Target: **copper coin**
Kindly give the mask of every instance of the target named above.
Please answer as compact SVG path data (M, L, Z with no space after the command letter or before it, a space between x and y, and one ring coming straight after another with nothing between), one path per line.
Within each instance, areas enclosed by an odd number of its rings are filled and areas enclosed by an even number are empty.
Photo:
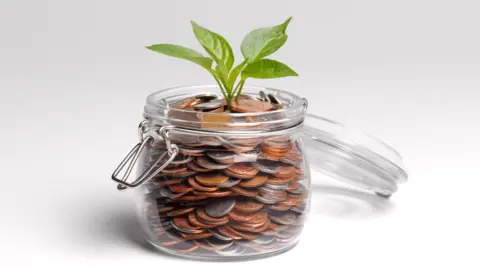
M224 241L232 241L232 238L231 238L227 236L225 236L218 231L218 229L209 229L208 231L217 239Z
M237 230L232 226L234 225L230 225L231 230L229 231L232 232L236 235L240 236L242 239L247 240L251 240L255 239L261 235L259 234L257 234L246 231L241 231Z
M240 224L232 224L232 227L239 231L245 231L255 233L260 233L265 231L269 228L270 222L270 221L268 218L264 223L257 225L249 225L248 223Z
M252 112L264 112L269 111L273 109L273 106L269 103L258 100L253 100L239 99L237 103L237 101L232 102L231 105L232 110L239 112L245 113Z
M246 213L235 210L232 211L228 213L228 217L232 220L240 222L247 222L253 219L254 219L257 214L258 213Z
M231 239L236 240L240 240L243 238L237 232L227 225L224 225L224 226L217 228L218 232L223 235Z
M235 161L235 155L237 155L233 152L225 151L209 151L205 154L207 154L207 156L219 163L226 164L233 164Z
M225 188L229 188L235 186L241 182L241 179L238 179L230 177L228 180L228 181L218 185L220 187Z
M199 248L199 246L198 245L194 245L194 246L189 247L191 248L183 249L177 249L176 251L180 253L188 253L193 252Z
M187 170L187 168L185 167L180 167L178 168L166 169L166 168L161 171L162 174L173 174L177 173L186 172Z
M204 157L197 157L196 160L196 164L197 164L202 167L210 169L224 169L229 167L231 165L229 164L222 164L215 162L208 158Z
M174 201L195 201L202 200L208 198L205 196L200 196L188 195L184 195L186 196L182 196L171 198L170 199Z
M268 229L270 230L277 231L281 231L285 230L290 226L286 225L283 225L272 222L270 222Z
M185 184L175 184L173 185L169 185L168 187L172 192L177 193L187 193L193 190L194 189Z
M160 242L159 245L164 246L170 246L183 242L183 240L170 240L168 241Z
M293 166L282 166L279 171L273 175L277 178L283 179L286 178L291 178L295 173L295 167Z
M273 185L282 185L289 184L291 182L291 178L270 178L266 183Z
M260 212L256 214L255 214L254 218L249 221L248 224L248 225L252 224L253 225L260 224L264 224L265 222L268 218L269 214L266 212Z
M239 186L244 187L257 187L263 185L268 180L268 176L262 175L257 175L251 179L245 180L239 183Z
M196 227L201 228L209 229L212 228L219 226L215 224L207 224L200 221L199 221L194 212L192 212L188 215L188 219L191 224Z
M177 230L184 233L194 234L198 233L202 233L205 231L202 229L198 229L190 225L190 224L187 219L188 218L182 217L175 217L171 222L173 227Z
M259 171L253 167L249 165L242 163L237 163L239 164L234 164L229 167L225 170L225 174L226 173L237 178L246 179L248 179L254 177Z
M177 199L186 194L187 193L180 193L176 194L172 193L169 189L163 188L162 187L159 191L159 194L164 197L166 197L172 199Z
M160 213L164 213L170 211L174 209L174 207L162 207L158 209L159 214Z
M259 192L255 189L248 190L238 187L231 187L230 189L234 192L243 196L250 197L256 197L258 193Z
M205 232L205 233L190 234L180 233L182 237L186 240L193 240L204 239L212 236L212 234L210 233Z
M246 201L237 201L234 208L239 211L245 213L249 213L256 212L263 208L264 205L260 203L257 203L253 201L249 201L245 200Z
M293 188L293 187L288 189L288 190L290 193L299 195L303 193L306 193L306 189L302 184L295 182L295 183L299 184L294 186L297 188Z
M191 162L187 164L187 167L192 170L198 172L209 172L214 170L212 169L204 168L197 165L193 162Z
M224 175L217 173L213 173L215 174L204 174L195 176L196 181L203 185L208 186L217 186L228 181L228 177Z
M205 221L211 223L225 224L228 223L228 216L218 217L212 217L206 214L205 210L202 208L198 208L196 211L197 216L199 219L200 220Z
M211 192L215 191L219 189L219 187L210 187L204 186L200 184L193 178L189 178L188 181L190 185L195 190L207 192Z
M290 206L288 207L294 206L299 202L300 198L299 196L293 195L288 195L286 200L283 201L278 203L278 205L285 206Z
M217 190L219 191L207 192L197 191L193 191L194 194L202 196L211 197L224 197L229 196L232 192L233 191L225 190Z
M213 129L227 130L231 129L230 123L232 123L232 118L230 114L228 113L199 113L199 118L201 122L201 128L208 129L212 128Z
M177 106L174 108L179 109L184 109L190 106L196 102L197 100L197 99L193 97L194 98L188 98L180 101L180 104L174 104Z
M190 212L191 212L196 209L193 207L189 207L191 208L184 208L176 210L171 211L167 213L167 216L174 217L189 213Z
M193 148L189 148L179 147L180 152L185 155L196 156L203 156L204 149Z
M296 168L295 171L295 173L299 175L303 175L304 174L304 170L299 168Z
M169 175L176 178L183 178L191 176L197 173L198 172L192 171L188 171L187 169L187 171L173 174Z
M201 248L212 251L219 250L221 249L218 249L209 245L209 244L202 242L204 241L197 240L195 240L192 242Z

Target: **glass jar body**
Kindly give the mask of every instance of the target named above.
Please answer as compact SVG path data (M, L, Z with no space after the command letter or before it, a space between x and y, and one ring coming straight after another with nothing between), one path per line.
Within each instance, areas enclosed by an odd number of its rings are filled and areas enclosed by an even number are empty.
M232 259L265 256L285 251L294 246L298 241L309 206L310 188L310 180L309 169L304 157L300 131L301 127L271 133L267 132L236 134L194 131L174 127L167 133L171 144L179 147L179 153L172 162L150 180L136 189L136 199L139 220L149 242L161 250L174 255L208 259ZM151 167L166 150L165 141L161 140L147 145L140 157L138 173L143 173L147 168Z

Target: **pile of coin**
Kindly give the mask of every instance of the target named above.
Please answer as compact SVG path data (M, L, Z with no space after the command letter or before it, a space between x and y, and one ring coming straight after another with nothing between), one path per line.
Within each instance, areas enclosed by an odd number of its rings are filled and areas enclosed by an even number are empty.
M145 191L144 203L145 217L153 243L179 253L193 253L200 255L236 256L251 253L266 253L285 248L295 243L303 227L305 207L309 192L305 187L309 179L304 176L305 166L300 148L292 135L251 137L230 137L224 134L199 136L177 133L173 133L170 138L180 149L179 155L164 169L151 180L142 186ZM205 96L189 98L176 104L180 109L217 110L226 109L223 103L213 96ZM280 103L272 98L244 98L245 102L239 102L240 108L231 105L238 112L251 106L270 110ZM143 158L144 167L148 167L164 153L165 148L161 146L150 146ZM262 103L261 107L255 104L257 101ZM221 109L217 106L221 102Z

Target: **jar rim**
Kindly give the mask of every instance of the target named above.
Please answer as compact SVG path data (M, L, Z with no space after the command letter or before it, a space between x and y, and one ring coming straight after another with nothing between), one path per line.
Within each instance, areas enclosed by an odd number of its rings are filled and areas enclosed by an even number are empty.
M158 121L162 124L169 123L175 126L183 127L193 129L200 129L213 131L224 130L234 128L235 131L256 131L261 130L265 131L285 129L300 124L303 120L307 106L306 99L294 94L290 91L267 87L248 85L244 86L242 93L259 96L259 92L263 91L268 94L272 94L282 102L283 107L277 110L264 112L234 113L225 112L221 113L210 112L192 111L169 107L168 102L195 96L200 93L211 92L215 93L220 97L222 96L220 88L216 85L190 85L188 86L180 86L168 88L150 94L147 98L144 110L144 117L151 120ZM199 119L213 116L218 114L228 115L232 122L220 122L214 121L216 124L202 125Z

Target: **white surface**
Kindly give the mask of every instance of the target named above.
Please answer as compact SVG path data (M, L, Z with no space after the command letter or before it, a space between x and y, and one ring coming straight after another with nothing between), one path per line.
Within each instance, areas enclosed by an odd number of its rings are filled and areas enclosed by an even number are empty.
M480 50L478 5L476 1L441 1L425 0L387 1L375 0L353 1L238 1L233 4L222 1L25 1L1 0L0 6L0 101L2 186L0 190L0 268L110 268L244 268L248 266L271 268L340 268L480 268L478 259L480 186L479 151ZM112 170L135 142L136 130L146 95L155 90L176 85L212 83L209 75L193 64L156 55L142 47L153 43L170 42L200 48L190 31L189 20L194 20L222 34L232 43L239 58L239 45L244 35L253 28L278 23L290 15L295 16L289 28L289 41L273 58L289 63L302 77L253 83L290 89L309 98L311 111L360 128L391 143L403 156L411 178L388 203L382 203L363 196L339 195L317 176L315 182L312 211L300 244L288 253L268 259L237 263L207 263L174 259L154 252L142 242L128 193L118 193L109 178Z

